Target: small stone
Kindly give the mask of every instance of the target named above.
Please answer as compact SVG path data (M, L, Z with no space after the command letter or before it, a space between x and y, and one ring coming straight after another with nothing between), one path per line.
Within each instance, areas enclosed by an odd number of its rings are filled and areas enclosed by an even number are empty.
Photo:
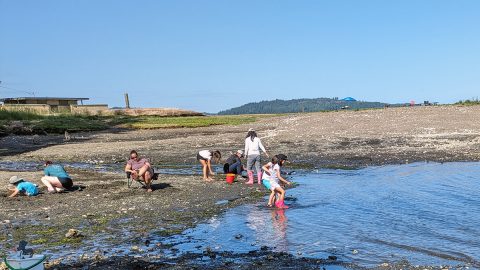
M235 234L235 239L237 239L238 240L243 238L243 235L241 234L237 234L236 236Z
M337 259L337 257L333 255L329 255L328 258L328 260L336 261Z
M75 229L69 229L67 233L65 235L66 238L76 238L83 237L83 236L80 231L79 231Z
M131 249L131 251L137 252L141 250L140 249L138 246L132 246Z
M354 249L353 251L352 249L352 254L358 254L358 250Z

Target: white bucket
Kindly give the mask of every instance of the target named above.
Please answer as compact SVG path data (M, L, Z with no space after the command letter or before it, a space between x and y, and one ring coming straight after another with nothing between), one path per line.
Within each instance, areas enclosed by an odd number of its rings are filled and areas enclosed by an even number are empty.
M42 255L33 255L32 257L28 256L22 258L20 257L10 257L5 259L5 262L8 268L8 269L15 270L43 270L45 269L43 263L43 262L46 258L46 256Z

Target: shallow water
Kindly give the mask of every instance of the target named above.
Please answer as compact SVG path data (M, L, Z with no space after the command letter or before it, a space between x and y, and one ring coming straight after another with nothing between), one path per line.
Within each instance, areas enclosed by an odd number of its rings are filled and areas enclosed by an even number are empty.
M461 265L470 264L474 267L480 268L480 180L480 163L417 163L408 165L373 167L353 171L333 170L321 170L316 172L295 175L292 179L300 184L297 188L288 190L287 195L290 199L287 203L291 208L287 210L272 210L260 204L242 206L228 211L221 217L212 218L209 222L169 239L181 251L202 252L207 246L215 250L244 252L267 246L296 255L323 258L334 254L339 260L355 263L362 266L374 266L384 262L392 262L406 259L415 265Z
M123 172L125 164L119 163L113 164L103 163L99 163L91 162L93 163L83 162L65 162L61 163L66 169L70 168L86 170L93 170L99 172ZM197 175L202 173L202 169L200 165L167 165L163 164L158 166L153 166L156 172L163 174L188 175ZM29 161L25 162L9 161L0 161L0 170L5 171L34 171L43 170L43 166L42 163ZM221 166L213 166L214 171L221 173Z

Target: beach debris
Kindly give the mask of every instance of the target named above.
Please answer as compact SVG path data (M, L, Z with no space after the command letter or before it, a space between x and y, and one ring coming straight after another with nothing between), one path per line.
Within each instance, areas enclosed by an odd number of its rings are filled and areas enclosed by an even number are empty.
M206 256L207 256L211 258L212 259L216 258L216 254L214 253L210 247L208 247L204 250L203 255Z
M129 249L132 251L137 252L141 252L142 251L139 247L135 245L136 246L133 246Z
M66 238L76 238L83 237L85 236L81 234L81 232L75 229L69 229L67 233L65 235Z
M337 256L331 255L329 255L327 259L329 260L336 261L337 260Z

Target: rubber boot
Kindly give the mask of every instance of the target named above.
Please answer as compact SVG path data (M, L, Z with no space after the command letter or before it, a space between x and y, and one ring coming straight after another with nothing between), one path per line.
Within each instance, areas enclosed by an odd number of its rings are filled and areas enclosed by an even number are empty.
M278 201L276 204L277 208L287 209L289 208L288 206L284 204L284 200L280 200L282 201Z
M276 201L275 203L275 207L278 208L282 208L281 205L281 201Z
M257 172L257 180L259 185L263 184L262 183L262 172Z
M254 178L253 171L247 171L249 181L245 183L248 184L253 185L253 180Z

